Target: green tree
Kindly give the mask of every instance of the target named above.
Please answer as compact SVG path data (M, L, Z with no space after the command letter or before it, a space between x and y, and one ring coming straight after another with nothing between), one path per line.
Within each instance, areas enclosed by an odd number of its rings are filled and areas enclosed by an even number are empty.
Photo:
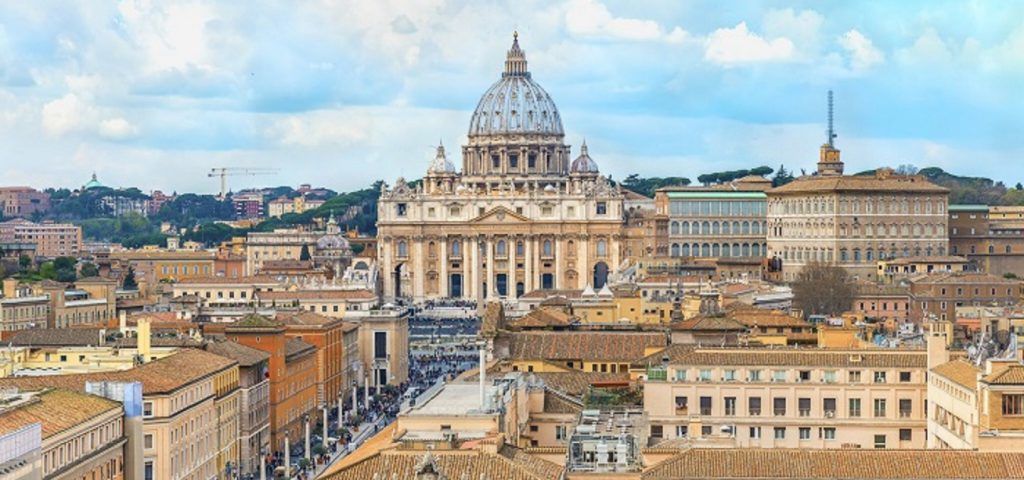
M311 258L309 247L309 246L304 244L301 249L300 254L300 260L303 261L309 261Z
M773 187L778 187L786 184L794 180L794 175L785 169L784 165L780 165L779 169L775 173L775 175L771 178Z
M20 255L18 263L21 271L27 271L32 265L32 258L25 254Z
M129 266L122 283L122 287L126 290L134 290L138 289L138 284L135 277L135 272L133 267Z
M88 262L84 262L81 266L79 270L80 275L84 278L97 276L99 275L99 271L98 267L94 263Z

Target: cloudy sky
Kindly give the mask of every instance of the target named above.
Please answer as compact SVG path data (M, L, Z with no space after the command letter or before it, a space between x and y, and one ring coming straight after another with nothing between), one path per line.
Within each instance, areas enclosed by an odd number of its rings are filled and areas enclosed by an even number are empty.
M619 179L628 174L695 176L709 171L764 165L811 169L824 138L826 90L836 91L838 142L850 171L906 163L1024 182L1024 1L747 2L570 0L546 1L341 0L208 2L82 0L5 2L0 7L0 172L3 184L79 187L94 170L105 185L213 193L218 184L205 173L218 166L278 167L276 177L232 178L232 186L317 184L340 190L359 188L378 178L420 177L439 139L449 146L461 144L479 95L499 77L512 32L517 29L535 79L556 99L573 150L584 137L601 169Z

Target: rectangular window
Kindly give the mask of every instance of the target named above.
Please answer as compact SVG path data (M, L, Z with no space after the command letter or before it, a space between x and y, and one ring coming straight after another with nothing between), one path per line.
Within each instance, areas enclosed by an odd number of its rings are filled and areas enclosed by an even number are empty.
M899 437L900 441L911 441L912 439L912 429L900 429L899 432Z
M151 434L147 434L145 435L144 436L144 448L150 449L153 448L153 435Z
M772 381L775 382L782 382L786 381L786 371L784 370L774 370L772 374Z
M1019 416L1024 415L1024 394L1003 394L1002 399L1002 412L1004 416Z
M761 381L761 370L749 370L748 375L749 381L754 382Z
M850 384L851 383L859 383L861 380L861 371L850 371L848 374Z
M911 372L907 371L903 371L899 372L899 381L904 383L912 381L911 380Z
M712 398L708 396L701 396L699 400L700 404L700 415L711 415L712 405Z
M797 374L799 375L798 380L801 382L805 382L810 381L811 377L811 372L808 370L802 370Z
M798 398L798 408L799 416L806 417L810 416L811 406L811 398Z
M782 416L786 415L786 398L782 397L777 397L773 399L773 414L776 416Z
M709 369L701 369L699 372L699 380L703 382L706 382L711 380L711 370Z
M849 398L849 410L848 415L851 417L861 417L861 398Z
M676 428L676 437L679 438L684 438L688 437L688 426L684 425L677 425Z
M753 416L757 416L761 415L761 397L750 397L748 400L748 411L749 415Z
M761 437L761 427L749 427L749 438L754 439L760 439Z
M809 440L811 437L811 431L810 427L800 427L799 430L799 439L802 440Z
M596 207L596 213L599 215L603 215L607 214L607 203L602 201L601 202L597 202Z
M736 379L736 371L731 369L729 370L725 370L723 373L723 380L726 381L735 381Z
M899 399L899 418L910 418L912 411L912 399Z
M782 440L785 439L785 434L786 428L784 427L774 427L774 439L778 440Z
M878 449L882 449L886 448L886 435L874 435L874 448Z
M403 203L400 203L396 205L396 215L400 217L402 217L406 216L407 212L407 204Z
M681 382L686 381L686 370L676 370L675 373L675 380Z
M736 415L736 397L725 397L724 399L725 415L732 416Z
M836 398L824 398L822 406L825 417L830 418L835 417L836 403Z
M873 404L873 409L874 417L882 418L886 416L886 399L874 399Z
M144 402L143 407L143 413L144 417L151 417L153 414L152 408L153 406L152 402Z
M516 154L510 154L508 155L509 163L509 167L510 169L514 169L518 168L518 155Z
M837 381L836 378L836 371L825 371L823 374L823 381L826 383L834 383Z
M374 359L382 359L387 358L387 332L374 332Z
M688 396L675 396L675 406L677 414L688 414Z
M706 425L701 427L701 435L704 436L710 436L712 433L712 427L708 425Z
M557 425L555 428L556 438L556 440L565 440L566 438L566 427L561 425Z
M825 427L822 431L822 435L825 440L833 440L835 439L836 429L833 427Z
M874 371L873 379L874 383L886 383L886 372L882 371L876 371L875 373Z

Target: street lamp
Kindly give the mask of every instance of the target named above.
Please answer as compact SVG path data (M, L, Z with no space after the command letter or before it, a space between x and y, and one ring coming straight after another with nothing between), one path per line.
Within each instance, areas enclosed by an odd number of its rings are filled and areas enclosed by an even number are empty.
M304 415L305 446L305 450L304 453L306 461L310 461L311 457L311 453L310 426L310 417L308 413Z

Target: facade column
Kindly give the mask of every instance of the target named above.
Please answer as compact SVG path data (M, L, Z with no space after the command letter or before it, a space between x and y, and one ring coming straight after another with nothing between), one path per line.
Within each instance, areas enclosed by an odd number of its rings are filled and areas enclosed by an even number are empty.
M560 234L554 236L554 252L555 274L555 279L553 283L553 289L559 289L564 288L563 281L563 254L561 246L562 246L562 235Z
M611 254L611 265L609 265L609 274L616 273L620 264L620 242L621 238L617 235L613 233L609 238L606 254Z
M578 281L578 288L584 289L590 278L589 272L588 243L589 239L587 235L585 234L580 236L578 243L577 261Z
M412 296L413 300L420 300L423 298L425 291L424 285L426 262L425 256L423 250L423 237L414 237L410 261L414 268L413 275Z
M533 272L534 254L533 245L534 239L532 235L527 235L523 242L525 243L524 250L525 255L524 262L524 290L526 293L531 292L534 288Z
M385 237L381 243L381 257L383 261L382 269L384 269L382 273L384 277L383 282L384 289L383 296L388 297L392 296L394 292L394 284L393 271L394 267L393 262L393 255L389 248L391 240L390 237Z
M485 256L486 260L486 277L485 281L487 286L484 295L484 299L491 299L492 294L495 290L494 279L494 260L493 237L488 236L486 240L486 252Z
M507 298L513 301L517 299L516 292L516 259L517 241L516 237L509 237L508 243L509 247L507 250L508 272L508 276L506 284L507 292Z
M479 290L479 263L477 238L474 236L464 238L466 239L463 242L464 252L468 257L468 261L469 271L467 272L471 278L471 282L469 290L471 296L479 302L481 298Z
M445 298L450 297L448 271L447 272L448 264L448 256L447 237L442 237L440 241L440 256L439 260L440 264L439 272L440 270L439 287L440 298Z

